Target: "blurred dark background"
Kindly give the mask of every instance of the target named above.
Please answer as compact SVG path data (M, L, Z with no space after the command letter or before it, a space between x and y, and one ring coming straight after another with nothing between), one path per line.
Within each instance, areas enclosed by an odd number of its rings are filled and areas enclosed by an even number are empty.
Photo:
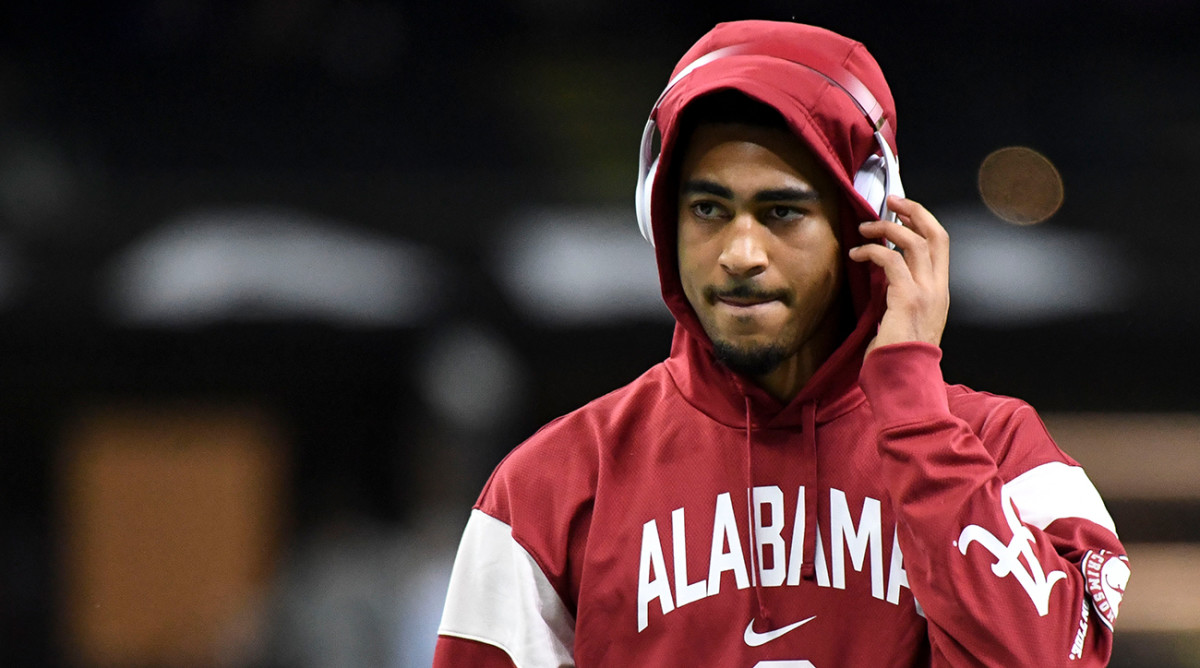
M1192 228L1200 174L1200 5L1186 0L972 3L653 2L576 0L398 2L147 0L90 6L51 0L5 3L0 20L0 666L422 665L437 621L448 560L473 498L498 458L544 422L628 381L667 354L672 323L658 299L651 250L638 236L632 205L638 143L646 115L679 55L716 22L740 18L792 19L831 28L865 43L887 74L899 109L898 133L907 191L939 215L955 239L954 294L944 367L949 380L1027 399L1043 412L1063 447L1091 468L1127 543L1145 545L1146 594L1119 635L1113 665L1200 666L1200 612L1193 601L1200 534L1200 399L1191 382L1200 366L1200 302ZM1066 186L1063 207L1045 223L1023 227L1004 223L982 206L975 177L984 157L1004 146L1030 146L1054 162ZM1098 423L1114 446L1093 451L1067 443ZM1181 599L1154 600L1150 591L1185 592ZM1139 562L1135 555L1131 602L1138 596Z

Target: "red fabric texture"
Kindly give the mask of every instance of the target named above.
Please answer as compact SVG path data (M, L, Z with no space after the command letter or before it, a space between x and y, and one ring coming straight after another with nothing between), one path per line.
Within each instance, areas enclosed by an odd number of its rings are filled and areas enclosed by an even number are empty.
M517 668L507 654L497 647L480 642L445 636L439 636L436 647L433 665L438 667L473 668Z

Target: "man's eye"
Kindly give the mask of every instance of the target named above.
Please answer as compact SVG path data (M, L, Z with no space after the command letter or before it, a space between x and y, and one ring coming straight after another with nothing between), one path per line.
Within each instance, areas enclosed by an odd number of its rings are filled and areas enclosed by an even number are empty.
M770 213L771 217L780 220L791 220L802 216L803 212L795 207L783 205L777 205L772 207Z
M692 204L692 211L699 217L709 219L719 217L721 210L714 202L701 201Z

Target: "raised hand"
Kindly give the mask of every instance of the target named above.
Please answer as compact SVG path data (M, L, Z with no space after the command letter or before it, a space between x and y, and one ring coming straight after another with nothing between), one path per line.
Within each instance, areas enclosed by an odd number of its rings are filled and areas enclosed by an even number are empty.
M886 309L875 337L868 347L868 353L878 346L914 341L939 345L946 324L949 302L949 235L929 211L913 200L892 196L888 200L889 209L896 213L901 225L884 221L868 221L860 225L860 233L868 239L891 241L895 249L879 244L865 244L849 250L850 259L857 262L872 262L884 270L888 282Z

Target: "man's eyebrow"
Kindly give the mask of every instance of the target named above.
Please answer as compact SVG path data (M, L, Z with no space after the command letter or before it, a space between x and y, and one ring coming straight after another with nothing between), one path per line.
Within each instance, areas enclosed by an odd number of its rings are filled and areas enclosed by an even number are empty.
M733 199L733 194L732 190L715 182L704 179L693 179L684 183L682 189L682 194L706 194L727 199Z
M818 201L820 197L818 192L814 189L806 187L793 187L762 190L756 193L752 199L757 202L769 202L788 201L805 202ZM734 199L734 194L732 190L718 183L705 179L693 179L683 183L682 194L705 194L728 199Z
M786 188L772 189L760 191L753 196L754 201L761 202L790 201L809 202L819 201L820 197L819 193L814 189L805 187L799 187L795 188Z

